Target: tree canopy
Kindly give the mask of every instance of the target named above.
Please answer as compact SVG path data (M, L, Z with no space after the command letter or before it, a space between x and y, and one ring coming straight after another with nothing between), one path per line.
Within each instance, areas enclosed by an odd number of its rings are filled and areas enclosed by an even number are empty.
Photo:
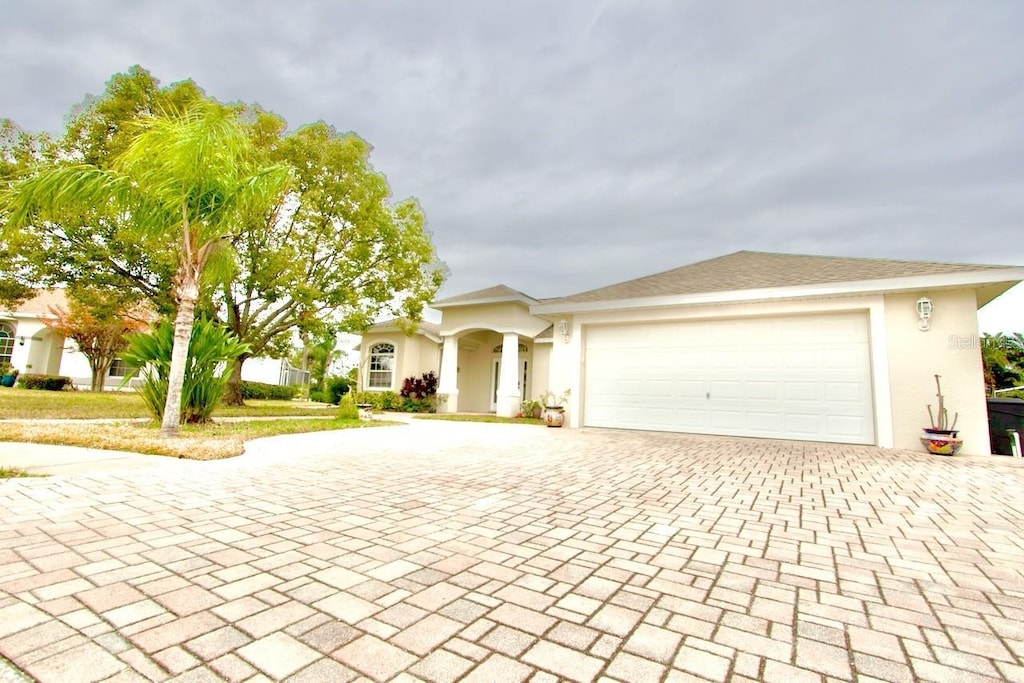
M197 309L227 325L250 350L236 361L230 395L240 400L239 384L242 362L250 355L284 355L296 337L335 331L359 331L379 316L400 317L414 327L446 274L433 248L423 212L416 199L393 200L386 178L370 165L371 145L353 133L341 133L321 121L289 130L283 119L255 105L216 103L191 80L163 86L141 66L113 76L102 95L88 98L73 111L64 134L45 151L16 139L10 146L21 162L7 174L51 174L51 188L70 186L52 174L92 172L95 184L106 183L106 190L117 190L111 174L127 164L153 184L151 189L166 199L175 194L179 213L183 200L190 209L214 210L226 199L216 178L199 179L189 192L155 175L177 176L188 162L169 147L153 144L166 113L203 109L208 117L219 116L232 130L232 148L239 150L238 168L286 168L292 180L288 190L264 201L232 202L229 219L200 240L180 241L185 233L139 228L139 217L170 212L175 202L142 198L129 212L117 203L101 201L99 190L74 189L78 202L53 202L45 214L13 216L17 222L33 221L32 229L17 233L18 250L25 260L13 283L69 286L116 292L124 299L148 300L154 309L166 314L180 312L183 257L203 256L197 275ZM236 171L214 164L220 180ZM239 134L247 138L245 146L236 139Z

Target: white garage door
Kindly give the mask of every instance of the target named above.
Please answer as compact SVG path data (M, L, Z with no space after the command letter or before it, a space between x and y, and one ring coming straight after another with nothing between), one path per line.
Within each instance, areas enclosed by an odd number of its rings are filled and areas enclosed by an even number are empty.
M583 423L590 426L869 444L874 443L867 314L858 313L716 321L592 327L586 328Z

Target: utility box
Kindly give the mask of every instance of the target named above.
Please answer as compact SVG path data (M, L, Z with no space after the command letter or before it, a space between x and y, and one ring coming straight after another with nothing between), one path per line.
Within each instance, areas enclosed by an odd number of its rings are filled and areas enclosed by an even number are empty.
M1013 455L1011 431L1017 432L1020 436L1021 443L1024 443L1024 399L998 398L987 398L987 404L990 436L993 453L1003 455Z

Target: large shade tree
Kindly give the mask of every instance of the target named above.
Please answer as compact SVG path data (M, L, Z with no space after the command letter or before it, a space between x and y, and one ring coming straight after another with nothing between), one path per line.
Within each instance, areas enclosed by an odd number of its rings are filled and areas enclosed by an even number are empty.
M199 305L205 314L226 324L250 349L234 363L225 402L241 402L241 368L249 355L286 356L297 338L312 338L340 331L358 331L378 317L399 317L412 329L444 279L445 268L437 258L422 210L414 199L393 202L386 179L369 162L371 146L353 133L340 133L322 122L289 131L283 119L254 106L232 105L253 146L254 163L288 166L295 178L290 191L269 207L253 206L235 216L237 222L226 241L234 248L232 267L208 272ZM103 205L66 210L21 236L20 253L32 255L28 279L41 284L65 284L70 288L107 289L149 300L152 310L174 313L173 286L178 244L142 236L126 224L126 216ZM89 98L73 111L66 132L57 143L58 155L106 169L130 146L139 120L157 111L182 108L206 96L191 80L163 86L144 69L135 67L112 78L102 96Z
M97 206L117 215L122 235L137 236L143 244L161 244L172 255L174 264L170 292L175 306L174 341L162 434L176 436L179 428L181 392L191 334L204 271L217 251L227 245L240 224L239 217L265 210L276 203L290 180L287 167L257 165L252 141L233 111L209 100L198 100L181 109L136 117L128 146L107 165L74 163L45 166L16 184L5 196L8 232L79 211L90 212Z

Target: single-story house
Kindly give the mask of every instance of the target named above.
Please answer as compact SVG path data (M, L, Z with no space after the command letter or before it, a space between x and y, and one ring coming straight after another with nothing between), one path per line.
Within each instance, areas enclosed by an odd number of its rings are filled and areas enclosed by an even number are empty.
M44 322L55 320L54 310L67 310L68 301L63 289L38 290L34 296L12 310L0 309L0 365L9 362L22 373L61 375L71 378L77 388L89 388L91 384L91 370L86 356L80 352L74 342L65 338ZM242 380L282 385L302 383L308 374L291 367L287 360L256 357L247 360L243 367ZM130 368L116 358L105 379L105 387L112 389L119 387Z
M940 375L950 418L956 413L965 453L990 453L977 310L1024 278L1024 267L811 256L742 251L559 299L537 299L503 285L434 301L442 322L406 337L393 323L369 329L360 343L360 384L367 391L399 390L404 377L432 370L439 372L443 412L492 412L509 417L519 411L522 399L567 392L567 424L572 427L605 427L862 444L919 449L921 428L929 423L927 405L937 405L935 375Z

